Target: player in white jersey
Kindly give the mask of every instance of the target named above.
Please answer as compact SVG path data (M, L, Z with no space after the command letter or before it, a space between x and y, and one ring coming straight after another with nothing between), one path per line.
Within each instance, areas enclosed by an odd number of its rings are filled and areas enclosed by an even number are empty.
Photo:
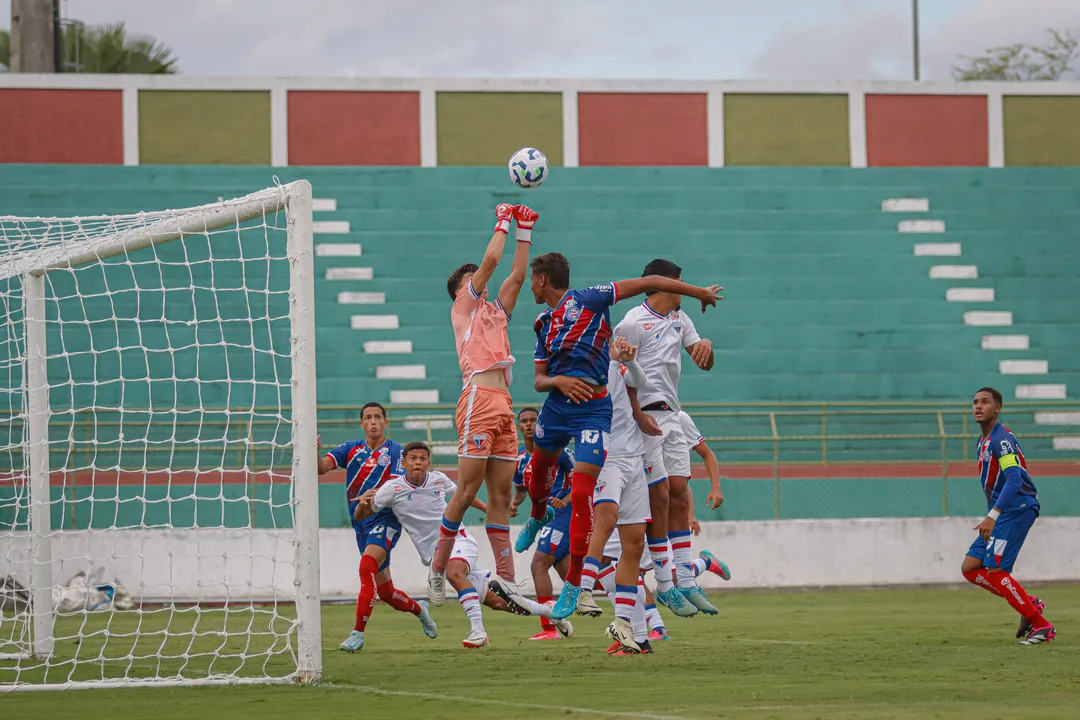
M690 560L689 506L691 499L688 486L690 470L689 452L678 415L680 408L678 389L684 347L697 367L707 371L713 368L714 355L711 341L701 338L688 315L681 311L681 298L669 293L651 292L643 304L631 309L615 329L614 335L625 337L632 344L638 346L638 362L645 374L645 385L630 394L636 417L645 433L647 453L654 454L659 450L669 481L649 488L654 518L646 534L650 553L654 563L658 595L672 587L668 574L669 551L674 562L680 594L696 608L709 614L719 612L709 602L685 566ZM680 279L682 269L670 261L656 258L646 266L645 273ZM679 614L678 605L667 605Z
M447 500L457 489L457 485L441 472L430 471L431 449L423 442L413 442L406 445L403 451L405 475L393 477L377 490L368 491L360 498L356 513L360 520L383 509L390 509L415 545L424 565L429 567L438 542ZM462 641L465 648L487 647L489 640L483 625L479 593L483 591L483 604L493 609L524 615L550 616L551 608L522 597L514 588L478 565L479 548L474 537L465 528L460 528L447 567L447 579L458 592L459 599L471 625L470 635ZM574 633L569 621L558 621L554 625L567 638ZM484 503L474 499L472 506L484 511Z

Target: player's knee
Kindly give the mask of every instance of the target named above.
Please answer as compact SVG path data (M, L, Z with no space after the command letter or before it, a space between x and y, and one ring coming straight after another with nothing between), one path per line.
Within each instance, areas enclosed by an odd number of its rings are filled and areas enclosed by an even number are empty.
M452 584L456 584L462 582L467 578L468 572L467 566L462 562L457 560L451 560L448 564L446 570L446 578Z
M549 555L541 553L535 553L532 558L531 565L531 571L533 575L548 573L553 564L553 558Z

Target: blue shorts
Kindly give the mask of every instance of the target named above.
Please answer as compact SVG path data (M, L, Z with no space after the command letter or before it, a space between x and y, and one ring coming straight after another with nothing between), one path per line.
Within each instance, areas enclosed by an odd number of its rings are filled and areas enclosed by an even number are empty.
M548 525L541 529L538 539L536 552L554 556L556 565L569 555L569 532L570 520L572 513L570 504L556 511L556 515Z
M385 508L359 523L353 521L353 525L359 550L363 554L367 546L373 545L383 548L386 552L386 558L379 568L380 572L389 567L391 553L400 538L402 531L401 523L390 509ZM350 503L350 516L355 511L355 503Z
M982 560L984 567L991 569L1000 569L1008 572L1012 571L1016 559L1030 529L1038 515L1038 507L1029 507L1018 510L1009 511L999 516L989 541L984 541L980 535L972 544L966 555Z
M534 436L535 444L546 450L561 451L573 440L575 444L575 457L576 461L603 467L608 439L611 428L612 404L609 395L576 405L559 392L552 392L547 397L538 416Z

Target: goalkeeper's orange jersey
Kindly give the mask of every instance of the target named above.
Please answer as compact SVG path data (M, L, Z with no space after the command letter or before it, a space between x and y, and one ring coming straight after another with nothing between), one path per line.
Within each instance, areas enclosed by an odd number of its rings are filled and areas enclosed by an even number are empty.
M468 386L473 376L478 373L497 368L504 368L507 387L512 383L511 365L516 361L511 353L507 329L510 316L497 298L495 302L489 302L476 292L470 280L458 293L452 307L451 318L456 340L456 345L464 386Z

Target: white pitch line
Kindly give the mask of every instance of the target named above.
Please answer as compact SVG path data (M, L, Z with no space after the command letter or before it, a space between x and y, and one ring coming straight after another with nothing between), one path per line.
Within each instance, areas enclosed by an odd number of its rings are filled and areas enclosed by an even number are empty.
M567 713L574 713L613 717L640 718L646 720L692 720L684 716L666 715L660 714L604 710L580 707L525 703L518 701L478 698L444 694L407 691L388 690L375 687L325 682L316 684L320 687L350 690L355 692L389 696L397 696L453 702L507 706L518 708L525 706L531 709L539 709Z
M737 638L728 638L722 641L742 642L768 644L803 645L801 646L819 644L821 643L803 641L792 641L769 639Z

